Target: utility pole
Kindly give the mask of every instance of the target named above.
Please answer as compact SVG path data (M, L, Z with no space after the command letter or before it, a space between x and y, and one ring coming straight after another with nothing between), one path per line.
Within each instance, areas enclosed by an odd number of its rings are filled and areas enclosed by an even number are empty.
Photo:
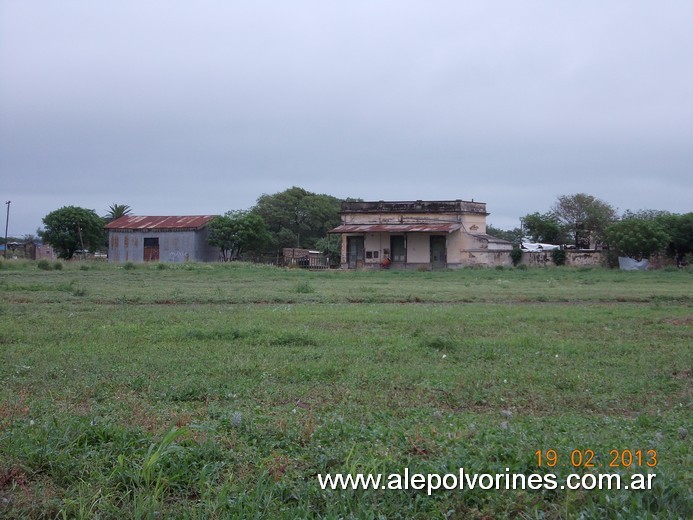
M5 233L5 243L4 256L5 260L7 258L7 254L8 244L7 245L8 237L8 232L9 216L11 200L6 202L7 208L6 222Z
M84 244L82 235L81 230L80 222L78 221L77 225L80 242L81 244L81 248L82 258L84 261L85 257Z

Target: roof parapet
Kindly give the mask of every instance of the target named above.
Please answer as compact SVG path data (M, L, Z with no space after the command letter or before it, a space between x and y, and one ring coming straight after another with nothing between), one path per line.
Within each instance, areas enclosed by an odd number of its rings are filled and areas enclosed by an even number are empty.
M486 208L486 203L470 201L459 200L437 201L383 201L357 202L345 201L341 203L341 212L344 213L474 213L487 215Z

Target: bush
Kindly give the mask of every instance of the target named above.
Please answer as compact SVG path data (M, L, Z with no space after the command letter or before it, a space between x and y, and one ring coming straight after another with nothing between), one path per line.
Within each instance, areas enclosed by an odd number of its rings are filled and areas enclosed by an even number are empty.
M314 288L312 286L309 281L305 280L303 281L302 281L297 284L295 289L297 293L306 294L308 294L314 292Z
M514 247L510 252L510 257L514 266L519 266L517 265L521 262L522 256L522 251L523 250L518 247Z
M552 250L551 254L552 258L553 261L556 266L560 266L565 265L566 261L566 254L565 250L561 249L554 249L556 250Z
M55 262L53 265L53 269L58 270L62 270L63 268L63 264L60 262Z
M133 261L128 261L123 265L123 269L128 270L132 270L136 268L136 266Z
M49 261L45 259L42 259L37 262L37 267L42 270L50 271L53 267Z
M618 255L617 251L611 249L607 251L606 258L606 262L608 267L611 268L618 268L619 266Z

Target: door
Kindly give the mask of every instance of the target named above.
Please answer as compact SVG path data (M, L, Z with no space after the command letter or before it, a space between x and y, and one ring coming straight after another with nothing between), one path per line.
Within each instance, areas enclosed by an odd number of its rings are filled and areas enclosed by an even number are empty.
M363 267L365 255L364 254L365 249L364 244L364 237L354 236L347 236L347 264L349 269Z
M154 238L143 238L144 256L144 262L153 261L159 261L159 238L158 237Z
M405 263L406 261L406 244L404 236L391 236L390 243L390 258L392 262Z
M430 238L430 261L432 269L441 269L446 267L446 236L431 235Z

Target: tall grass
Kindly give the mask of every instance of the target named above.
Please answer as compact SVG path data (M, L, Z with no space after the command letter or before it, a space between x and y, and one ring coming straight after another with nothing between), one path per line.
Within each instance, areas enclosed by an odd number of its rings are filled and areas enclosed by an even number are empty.
M692 324L690 272L629 273L578 269L476 270L457 272L401 272L311 273L265 268L192 264L184 269L119 269L102 264L85 271L67 262L62 271L17 267L0 271L0 518L263 518L501 518L690 517L690 420ZM491 472L539 473L535 451L554 449L566 458L575 449L592 449L603 463L612 449L656 449L660 458L655 489L648 491L440 491L430 495L412 490L322 491L315 475L330 472L428 473ZM562 465L554 470L562 479L573 469ZM625 475L648 468L616 468Z

